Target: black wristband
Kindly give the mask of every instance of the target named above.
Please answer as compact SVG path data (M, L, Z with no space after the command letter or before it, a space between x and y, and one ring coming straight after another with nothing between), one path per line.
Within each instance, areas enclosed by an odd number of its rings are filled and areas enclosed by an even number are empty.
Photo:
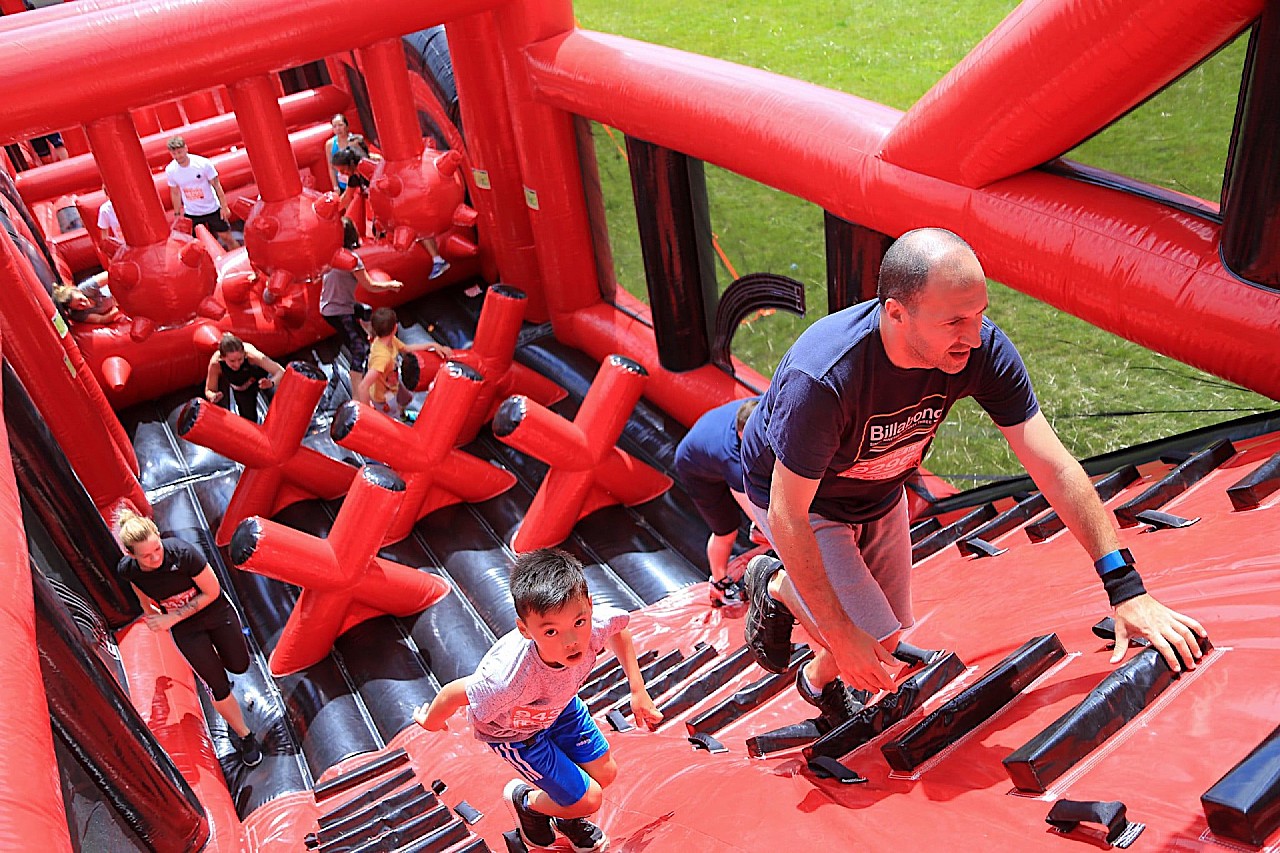
M1138 571L1131 565L1127 565L1121 568L1108 572L1102 576L1103 585L1109 599L1109 603L1113 607L1147 592Z

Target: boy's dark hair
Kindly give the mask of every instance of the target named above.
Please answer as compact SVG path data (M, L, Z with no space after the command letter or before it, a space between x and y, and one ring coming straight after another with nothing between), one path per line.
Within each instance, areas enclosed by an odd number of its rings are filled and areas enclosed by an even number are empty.
M582 564L573 556L559 549L539 549L520 556L512 569L509 586L517 614L523 620L531 614L543 614L557 610L574 601L587 598L589 594Z
M383 337L394 333L398 324L398 320L395 309L384 306L374 309L371 319L371 325L374 336Z
M342 219L343 227L343 245L345 249L352 250L358 248L361 243L359 230L352 219L344 216Z

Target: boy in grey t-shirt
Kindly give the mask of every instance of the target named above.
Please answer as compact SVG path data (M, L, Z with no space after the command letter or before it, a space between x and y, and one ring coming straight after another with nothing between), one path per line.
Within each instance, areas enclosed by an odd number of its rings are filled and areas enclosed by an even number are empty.
M516 629L499 639L485 655L472 676L447 683L431 703L415 710L414 719L427 730L445 730L449 716L466 705L474 733L534 785L515 779L504 788L504 796L517 821L519 832L527 846L545 848L554 844L557 831L567 838L577 853L607 850L608 840L599 827L586 819L602 805L602 790L615 779L618 769L603 735L577 694L605 647L618 658L631 688L631 704L637 724L652 728L663 718L644 687L624 611L606 607L594 609L580 562L563 551L544 549L520 556L512 570L510 588L517 614Z

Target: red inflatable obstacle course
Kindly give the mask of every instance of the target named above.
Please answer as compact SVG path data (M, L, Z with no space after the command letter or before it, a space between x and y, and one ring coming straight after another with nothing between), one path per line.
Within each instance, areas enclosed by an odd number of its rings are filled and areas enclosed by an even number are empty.
M356 477L326 539L322 540L259 517L248 518L237 527L230 544L231 560L239 567L300 586L302 591L271 657L271 674L278 676L296 672L325 658L338 636L363 621L384 614L407 616L429 607L449 592L449 585L439 577L376 557L386 530L404 496L404 482L382 466L365 466Z
M437 371L433 387L412 427L404 425L366 405L351 400L340 407L334 417L330 435L340 445L387 464L403 478L405 494L387 528L385 543L395 542L409 535L415 522L436 509L461 502L475 503L490 499L515 485L515 476L457 448L463 442L459 433L473 409L483 381L478 373L465 365L450 361Z
M521 394L548 408L563 399L567 393L552 381L513 359L527 301L524 293L516 288L498 284L487 289L472 345L451 355L450 360L467 366L477 372L483 382L475 400L466 413L466 419L458 435L458 444L472 441L482 425L492 420L503 400L514 394ZM402 382L415 391L426 391L434 380L441 359L433 353L422 351L407 355L401 369Z
M345 494L357 469L301 444L327 383L322 371L310 363L292 362L287 368L261 426L203 399L194 399L185 405L178 417L177 434L245 465L215 537L218 545L227 545L240 521L259 515L268 517L298 501L314 498L333 499Z
M567 421L525 396L509 397L501 406L494 420L493 434L505 443L551 465L511 546L519 553L562 543L579 519L610 504L636 505L653 499L671 487L672 479L648 467L615 445L629 416L640 397L647 374L643 367L625 357L615 355L605 361L573 421Z

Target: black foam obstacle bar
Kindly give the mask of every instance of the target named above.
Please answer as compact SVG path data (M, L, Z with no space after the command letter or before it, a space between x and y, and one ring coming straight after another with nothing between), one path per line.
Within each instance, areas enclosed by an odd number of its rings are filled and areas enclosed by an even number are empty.
M1114 514L1122 527L1134 527L1142 521L1136 516L1145 510L1158 509L1189 488L1232 457L1236 452L1230 440L1222 439L1213 443L1172 470L1160 480L1129 501L1116 508Z
M707 644L697 643L695 647L694 653L674 667L645 682L645 688L651 697L660 695L668 691L704 666L718 654L715 648ZM610 709L625 713L631 712L629 695L617 701Z
M707 672L697 679L688 683L661 705L658 710L664 715L660 726L693 707L700 701L725 685L735 676L747 669L755 661L749 647L743 646L728 656Z
M1280 451L1257 468L1226 490L1235 510L1250 509L1259 506L1265 498L1280 488Z
M1127 465L1098 480L1095 484L1095 490L1104 503L1114 497L1141 477L1135 465ZM1051 512L1040 520L1032 522L1024 528L1031 542L1043 541L1061 530L1065 529L1065 525L1056 512Z
M623 680L586 701L590 713L595 714L603 710L629 692L629 686L624 676ZM646 683L677 665L684 659L683 653L678 648L662 656L647 666L641 667L641 675Z
M1083 700L1002 761L1018 791L1042 794L1050 784L1134 718L1171 685L1176 676L1156 649L1148 647L1107 675ZM1206 638L1201 640L1202 650L1210 647Z
M795 648L787 671L780 674L770 674L748 685L687 722L686 726L689 736L712 735L785 690L795 681L794 671L814 655L808 646L802 645Z
M408 756L404 749L396 749L337 776L315 787L314 796L317 801L372 779L408 762Z
M967 734L1013 700L1027 686L1065 656L1066 651L1055 633L1030 639L994 666L976 682L932 712L902 735L882 745L881 749L890 767L898 772L909 772Z
M981 506L949 525L929 535L913 545L911 556L913 564L956 542L999 514L994 505L989 503Z
M1037 493L1022 500L982 525L957 542L957 547L962 555L985 556L991 555L989 551L980 545L975 544L975 540L991 541L1049 508L1048 500L1043 494Z
M965 671L965 665L954 652L950 652L939 657L903 682L896 691L872 705L864 707L852 717L804 749L805 758L810 760L820 755L838 759L905 719L928 699Z
M1210 829L1217 835L1260 847L1280 825L1280 725L1230 770L1200 798Z

